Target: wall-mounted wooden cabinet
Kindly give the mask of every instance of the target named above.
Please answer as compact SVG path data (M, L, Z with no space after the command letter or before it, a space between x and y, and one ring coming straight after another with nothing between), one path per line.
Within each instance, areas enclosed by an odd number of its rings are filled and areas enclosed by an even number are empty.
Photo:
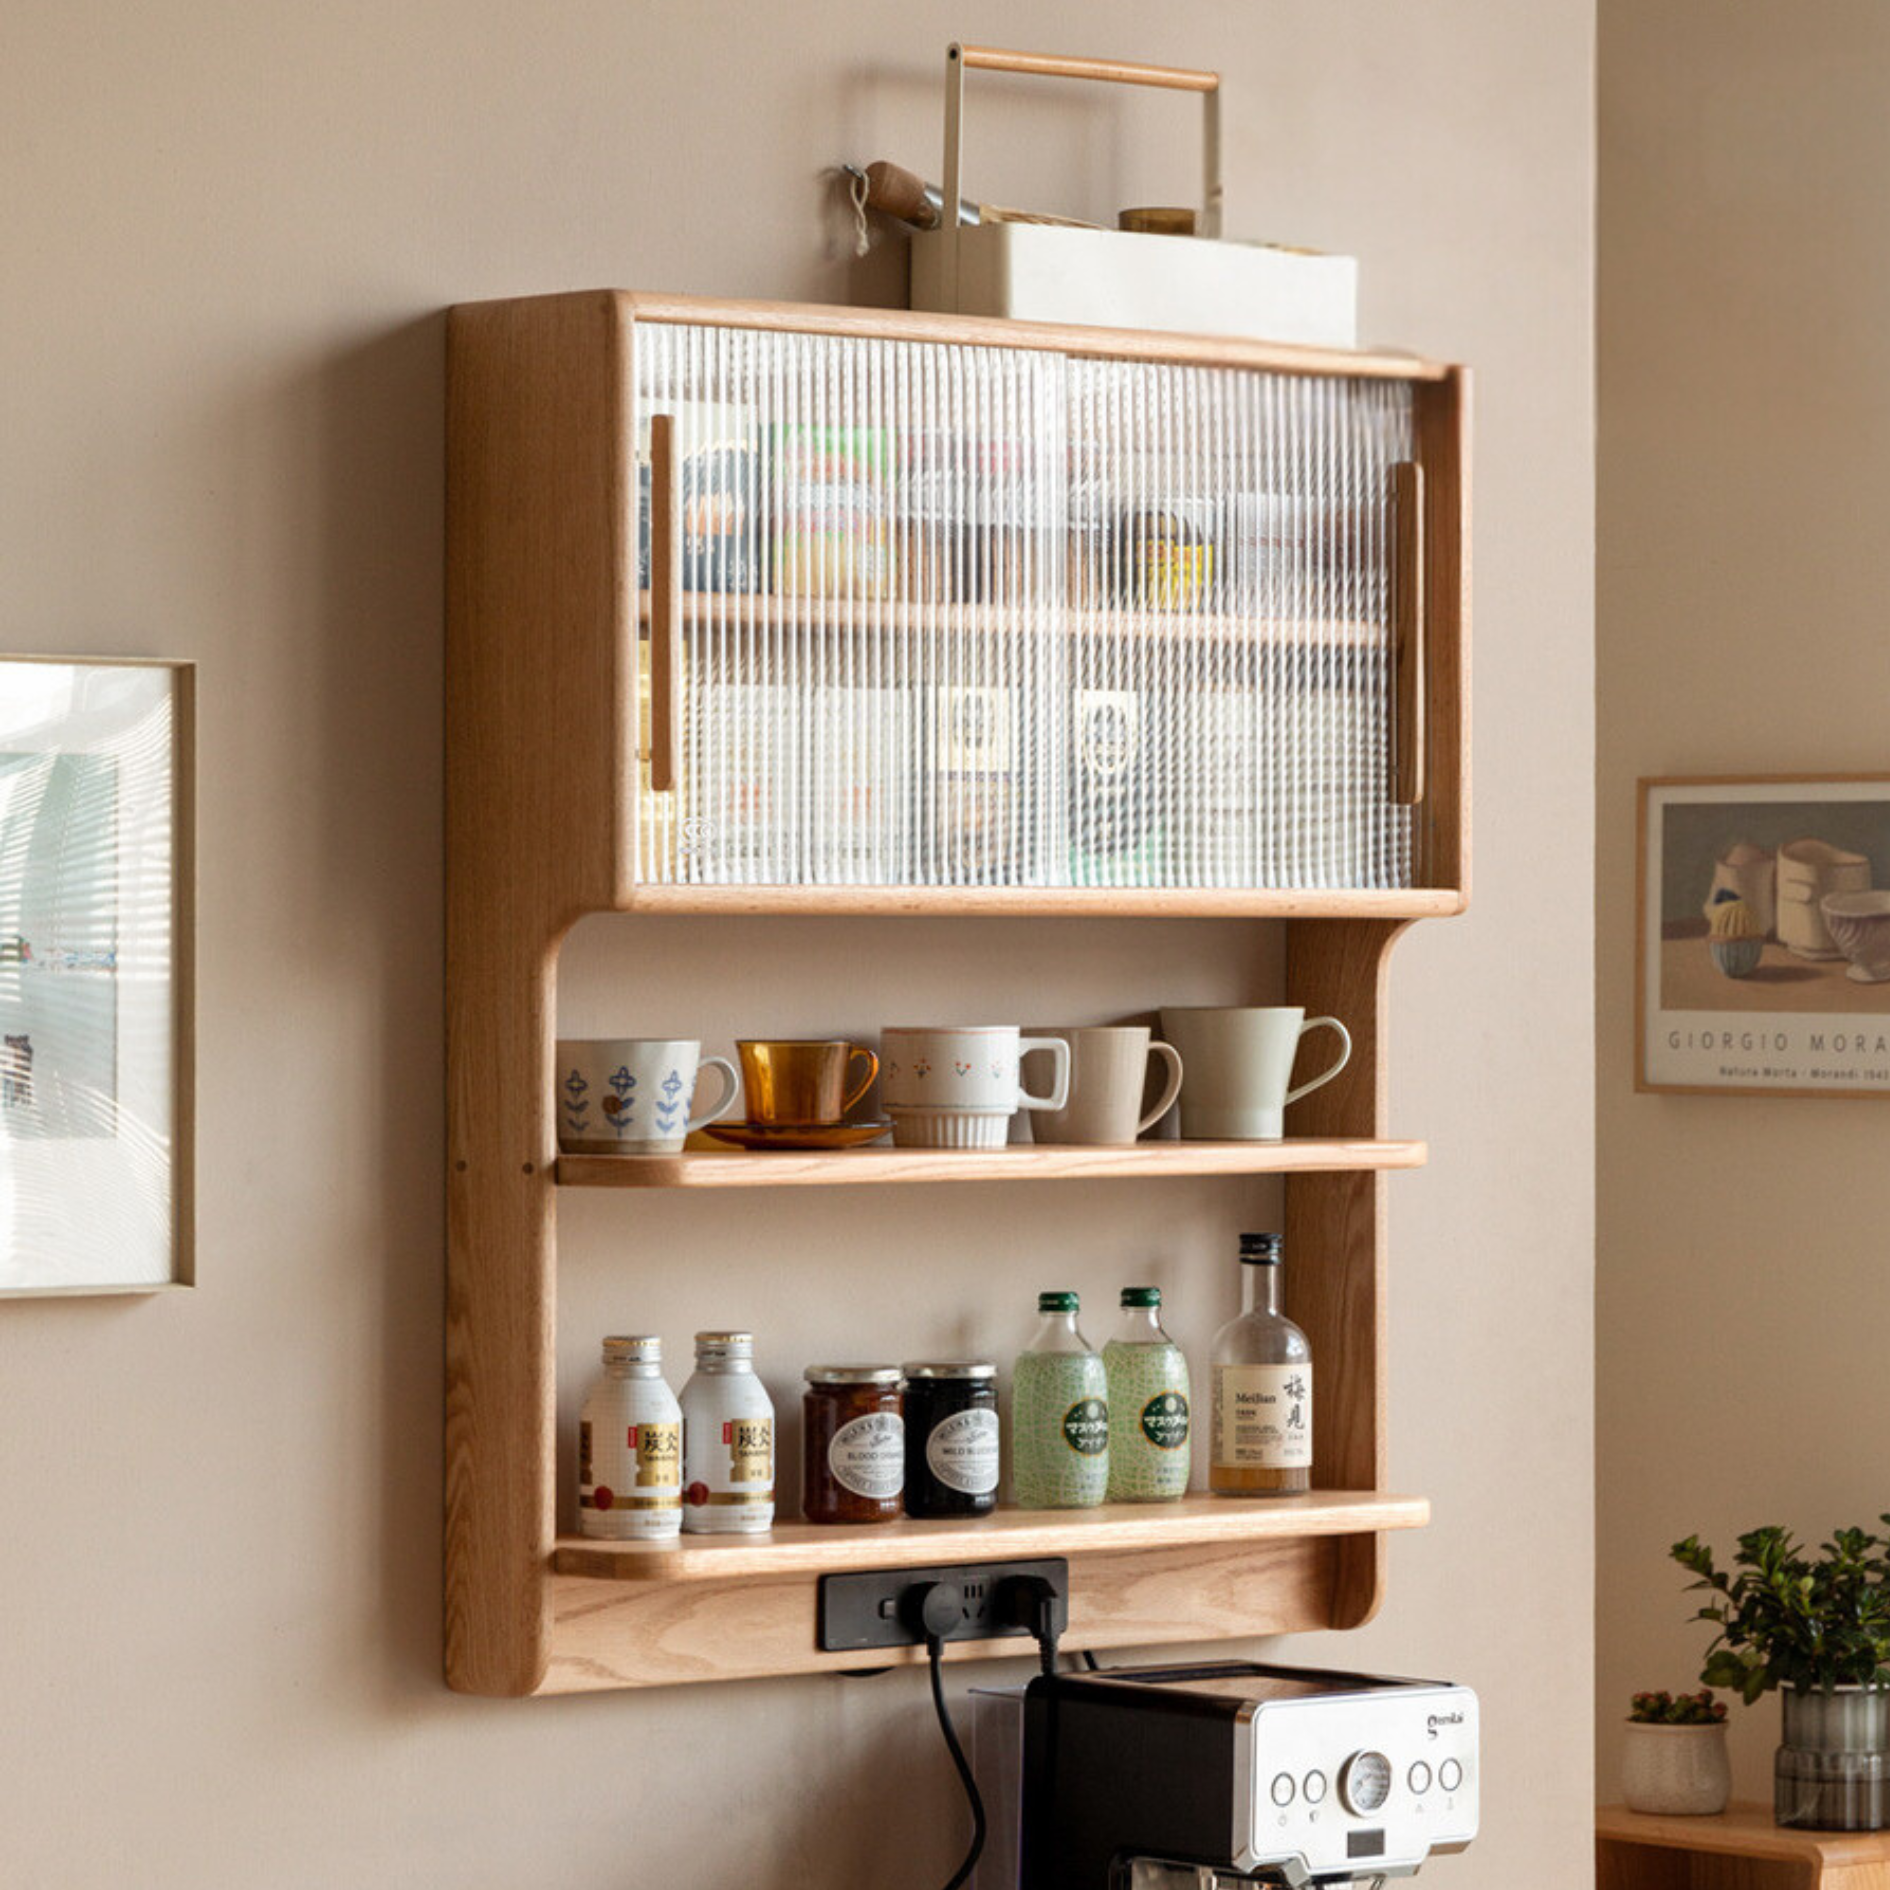
M814 1584L827 1569L1065 1553L1076 1644L1141 1645L1359 1623L1378 1604L1384 1531L1424 1522L1425 1504L1383 1492L1384 1176L1425 1152L1385 1136L1385 961L1406 922L1461 909L1466 878L1464 375L1413 359L896 313L692 301L603 292L461 307L449 323L449 1236L446 1662L452 1685L488 1694L566 1691L845 1667L814 1645ZM1293 1310L1322 1362L1314 1495L1266 1504L1209 1500L846 1531L782 1524L766 1539L686 1538L676 1547L588 1542L556 1532L555 1338L557 1189L743 1187L1285 1173ZM1283 929L1290 1000L1349 1020L1356 1050L1343 1076L1296 1107L1302 1135L1283 1143L559 1159L552 1092L557 950L578 918L610 912L1245 916Z

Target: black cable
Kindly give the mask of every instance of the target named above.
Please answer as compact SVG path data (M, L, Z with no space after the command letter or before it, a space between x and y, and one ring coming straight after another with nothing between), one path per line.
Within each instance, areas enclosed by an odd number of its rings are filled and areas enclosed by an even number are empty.
M986 1841L987 1823L985 1807L957 1735L945 1701L942 1680L942 1639L934 1633L927 1640L932 1696L940 1726L950 1755L964 1789L973 1820L974 1830L970 1847L963 1861L942 1890L960 1890L978 1863Z

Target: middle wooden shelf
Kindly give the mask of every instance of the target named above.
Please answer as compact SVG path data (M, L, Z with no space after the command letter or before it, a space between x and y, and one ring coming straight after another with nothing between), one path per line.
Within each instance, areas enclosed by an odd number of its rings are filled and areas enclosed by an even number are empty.
M973 1181L1380 1171L1418 1168L1426 1162L1428 1146L1420 1140L1292 1138L1273 1142L1154 1141L1121 1146L1016 1146L985 1150L870 1148L836 1151L698 1152L664 1155L560 1155L555 1178L562 1187L673 1188L888 1184Z

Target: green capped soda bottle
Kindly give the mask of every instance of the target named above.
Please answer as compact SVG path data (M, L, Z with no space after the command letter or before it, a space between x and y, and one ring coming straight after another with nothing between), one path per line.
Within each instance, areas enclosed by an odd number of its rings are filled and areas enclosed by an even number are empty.
M1017 1358L1013 1374L1012 1463L1014 1501L1022 1508L1086 1507L1101 1504L1108 1492L1110 1435L1107 1376L1103 1361L1089 1346L1078 1329L1079 1296L1074 1292L1043 1292L1037 1302L1043 1321L1029 1348Z
M1110 1420L1108 1495L1110 1501L1160 1501L1177 1499L1187 1493L1190 1471L1190 1381L1185 1355L1160 1324L1161 1291L1157 1286L1127 1287L1121 1292L1122 1322L1103 1350Z

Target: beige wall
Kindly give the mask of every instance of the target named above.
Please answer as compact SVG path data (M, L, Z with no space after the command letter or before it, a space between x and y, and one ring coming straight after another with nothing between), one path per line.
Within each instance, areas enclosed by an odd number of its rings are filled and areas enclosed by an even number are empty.
M1602 7L1599 637L1599 1645L1601 1785L1614 1792L1621 1716L1632 1689L1693 1683L1705 1639L1666 1547L1695 1529L1725 1552L1740 1530L1776 1520L1812 1538L1890 1507L1883 1469L1890 1391L1879 1342L1881 1226L1890 1201L1883 1106L1865 1101L1632 1095L1633 784L1649 773L1883 770L1890 661L1881 618L1890 562L1882 334L1890 320L1890 258L1874 238L1890 156L1883 90L1890 67L1890 17L1866 0L1820 5L1613 2ZM1776 1704L1735 1712L1733 1746L1740 1794L1768 1797Z
M1478 906L1400 948L1393 1127L1433 1138L1434 1166L1394 1185L1394 1480L1436 1497L1437 1527L1394 1548L1389 1608L1365 1636L1286 1650L1469 1679L1488 1708L1487 1838L1439 1883L1585 1880L1590 1616L1589 1044L1591 0L1149 9L1138 5L695 6L70 0L15 12L0 73L6 284L0 299L0 640L28 649L173 652L202 662L201 1290L160 1302L0 1306L0 1615L0 1881L15 1886L301 1887L923 1884L946 1876L960 1812L914 1676L523 1704L456 1699L439 1686L441 317L453 300L599 283L824 300L895 290L888 257L855 273L815 173L837 155L932 161L939 57L950 34L1223 65L1231 87L1230 221L1362 253L1368 329L1479 366ZM1133 1271L1170 1281L1183 1335L1201 1341L1231 1303L1230 1235L1268 1200L1232 1184L1058 1190L569 1208L564 1333L567 1414L599 1329L754 1318L778 1390L816 1350L1019 1343L1035 1287L1074 1278L1097 1302ZM566 1022L873 1026L910 1007L1036 1012L1268 988L1230 928L915 930L593 926L573 943ZM1194 133L1184 105L1020 91L975 113L985 191L1093 210L1187 191Z

